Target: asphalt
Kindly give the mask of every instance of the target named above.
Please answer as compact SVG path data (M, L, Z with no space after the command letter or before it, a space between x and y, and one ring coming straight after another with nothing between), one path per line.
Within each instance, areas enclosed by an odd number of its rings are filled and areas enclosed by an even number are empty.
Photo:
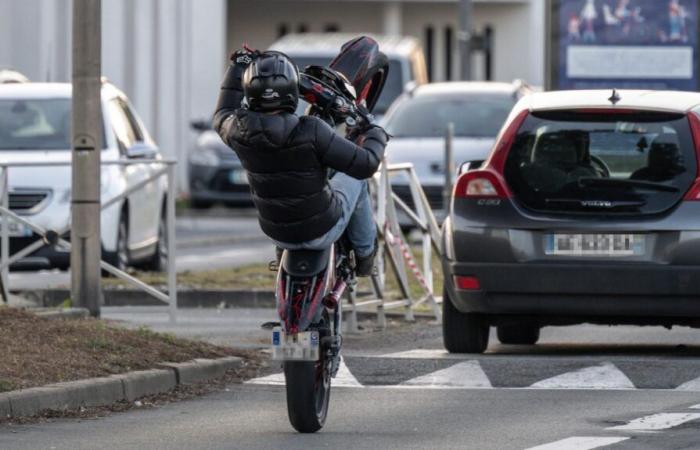
M345 335L343 380L336 379L328 422L320 434L308 436L297 435L288 424L284 388L280 385L279 365L271 363L245 384L235 384L205 397L150 409L134 410L91 421L61 420L49 423L0 427L0 449L54 448L58 449L109 448L199 449L256 448L403 448L525 449L545 445L542 449L696 449L700 447L700 409L690 408L700 404L700 385L691 383L689 389L680 389L700 376L700 330L623 327L580 326L543 329L541 344L534 346L504 346L493 339L485 355L447 355L441 348L440 325L425 320L412 324L390 319L388 330L380 331L367 319L360 334ZM223 344L253 347L266 347L267 335L258 325L275 317L274 309L211 309L179 310L176 324L169 323L164 308L104 308L104 316L133 327L148 325L154 329ZM609 428L631 424L662 427L652 432Z

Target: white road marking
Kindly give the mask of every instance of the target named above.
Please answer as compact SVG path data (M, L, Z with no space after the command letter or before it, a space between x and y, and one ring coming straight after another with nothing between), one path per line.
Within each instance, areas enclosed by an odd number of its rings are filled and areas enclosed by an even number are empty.
M539 381L530 386L531 388L554 389L635 389L634 385L629 378L611 363L607 362L597 366L589 367L555 376L544 380Z
M676 390L689 391L700 391L700 377L697 378L682 384L676 388Z
M344 362L342 357L338 373L331 383L332 387L350 387L361 388L363 386L350 371ZM246 381L246 384L258 384L284 386L285 384L284 372L280 372L267 376L253 379Z
M386 354L379 356L383 358L396 358L419 359L464 359L464 356L450 354L446 350L438 349L413 349L406 351Z
M454 365L450 367L408 380L400 385L414 387L442 389L449 388L469 389L472 388L492 388L490 381L482 369L478 361L466 361Z
M627 437L572 437L566 439L530 448L526 450L588 450L615 444L630 439Z
M689 409L700 409L700 404L698 404L696 405L690 406Z
M700 413L659 413L635 419L624 425L616 426L607 428L607 430L626 431L654 431L668 429L690 421L700 419Z

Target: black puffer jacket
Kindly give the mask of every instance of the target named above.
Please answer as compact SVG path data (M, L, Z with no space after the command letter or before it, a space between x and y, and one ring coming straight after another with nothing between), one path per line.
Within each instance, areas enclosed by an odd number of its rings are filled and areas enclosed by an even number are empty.
M375 173L383 157L388 135L379 127L372 128L358 139L358 145L342 137L319 118L305 116L301 118L289 113L263 114L240 108L242 97L235 66L231 66L225 78L214 118L214 126L222 138L238 155L248 175L253 200L257 208L261 227L266 234L277 241L292 243L299 243L322 236L336 224L342 214L339 200L328 184L328 168L332 168L359 179L369 178Z

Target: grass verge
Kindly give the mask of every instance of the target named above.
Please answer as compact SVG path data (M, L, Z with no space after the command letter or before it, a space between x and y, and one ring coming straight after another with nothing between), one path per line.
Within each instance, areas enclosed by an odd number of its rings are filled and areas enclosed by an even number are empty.
M0 392L39 386L51 383L112 375L131 371L155 368L161 362L182 362L198 358L213 358L235 355L241 356L241 352L234 349L215 346L207 343L182 339L169 334L156 333L147 328L130 330L96 319L66 320L48 320L25 311L7 307L0 307L0 346L4 355L0 360Z

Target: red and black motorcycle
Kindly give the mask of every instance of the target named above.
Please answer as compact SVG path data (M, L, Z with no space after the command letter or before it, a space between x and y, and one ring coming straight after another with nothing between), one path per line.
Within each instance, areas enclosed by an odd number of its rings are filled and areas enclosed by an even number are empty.
M284 250L279 263L276 290L277 311L281 322L272 331L273 359L282 361L286 384L288 414L291 423L297 431L307 433L316 432L323 426L327 416L332 379L339 372L341 343L341 298L346 289L352 289L355 283L353 253L345 238L341 238L333 247L318 251L304 250ZM360 37L345 44L338 55L328 67L309 66L300 73L300 95L311 105L307 113L320 117L333 126L346 125L349 137L372 121L371 112L383 88L388 71L388 62L375 41L367 37Z

